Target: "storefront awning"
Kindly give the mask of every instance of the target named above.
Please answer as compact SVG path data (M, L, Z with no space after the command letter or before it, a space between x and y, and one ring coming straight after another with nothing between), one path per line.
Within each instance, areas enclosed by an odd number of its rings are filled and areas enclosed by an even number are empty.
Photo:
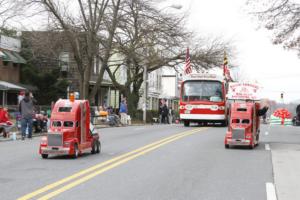
M16 85L15 84L4 81L0 81L0 90L16 90L14 91L26 90L26 88Z
M1 50L3 51L0 51L1 52L0 55L3 61L13 62L14 63L18 63L25 64L26 62L27 61L16 52L9 51L5 50Z

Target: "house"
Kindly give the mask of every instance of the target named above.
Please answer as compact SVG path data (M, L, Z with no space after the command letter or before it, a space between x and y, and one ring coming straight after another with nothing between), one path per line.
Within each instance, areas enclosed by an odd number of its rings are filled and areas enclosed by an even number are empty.
M19 53L21 50L21 41L18 39L2 35L0 35L0 103L3 105L17 105L17 98L19 91L28 89L25 87L20 86L20 70L21 66L27 62Z
M80 75L78 71L77 63L75 61L73 52L69 42L64 32L42 31L22 31L22 43L24 47L23 49L32 55L31 63L35 66L41 71L48 71L52 69L59 68L61 72L61 78L66 78L69 84L66 94L71 91L79 91L79 83ZM107 74L105 72L104 78L100 87L95 97L95 104L98 105L112 106L118 108L119 104L119 97L120 99L119 91L114 88L112 83ZM91 78L89 84L91 89L95 84L100 72L101 63L97 63L95 60L94 67L91 71Z

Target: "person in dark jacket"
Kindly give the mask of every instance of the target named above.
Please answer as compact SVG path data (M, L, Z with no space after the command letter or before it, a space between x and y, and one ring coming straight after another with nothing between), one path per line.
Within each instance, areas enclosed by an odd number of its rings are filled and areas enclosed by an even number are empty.
M166 123L164 124L168 123L168 116L169 112L168 108L166 104L164 104L162 108L162 123Z
M32 126L33 122L34 108L33 97L28 91L27 93L26 91L25 96L21 101L19 105L19 110L21 114L21 126L22 140L24 140L26 135L26 130L28 127L28 138L31 138L32 136Z
M268 110L268 106L264 106L264 107L258 110L257 113L258 116L262 116L266 115L266 114Z

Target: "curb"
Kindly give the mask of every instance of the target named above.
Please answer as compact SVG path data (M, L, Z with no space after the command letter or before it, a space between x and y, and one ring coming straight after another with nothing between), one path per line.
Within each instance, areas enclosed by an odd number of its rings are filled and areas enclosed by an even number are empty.
M14 139L10 137L8 138L0 138L0 143L3 142L14 141L21 140L21 135L19 134L17 134L17 136L16 140L12 140ZM38 134L33 134L32 137L37 137L44 136L47 134L45 133L40 133Z
M130 124L132 125L122 126L117 126L101 125L94 125L96 129L111 128L120 128L124 127L137 126L152 125L154 124ZM17 134L17 136L16 140L12 140L14 139L10 137L8 138L0 138L0 144L1 142L5 142L14 141L21 140L21 135L19 134L21 133ZM46 132L43 133L35 134L32 135L32 137L36 137L45 136L46 134Z

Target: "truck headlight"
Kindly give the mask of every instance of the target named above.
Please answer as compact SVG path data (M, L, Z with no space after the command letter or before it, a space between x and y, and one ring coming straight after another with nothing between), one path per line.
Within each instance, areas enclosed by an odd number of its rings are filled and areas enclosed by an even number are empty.
M64 142L64 146L70 146L71 142Z
M40 144L44 146L47 145L47 137L43 137L41 140Z

